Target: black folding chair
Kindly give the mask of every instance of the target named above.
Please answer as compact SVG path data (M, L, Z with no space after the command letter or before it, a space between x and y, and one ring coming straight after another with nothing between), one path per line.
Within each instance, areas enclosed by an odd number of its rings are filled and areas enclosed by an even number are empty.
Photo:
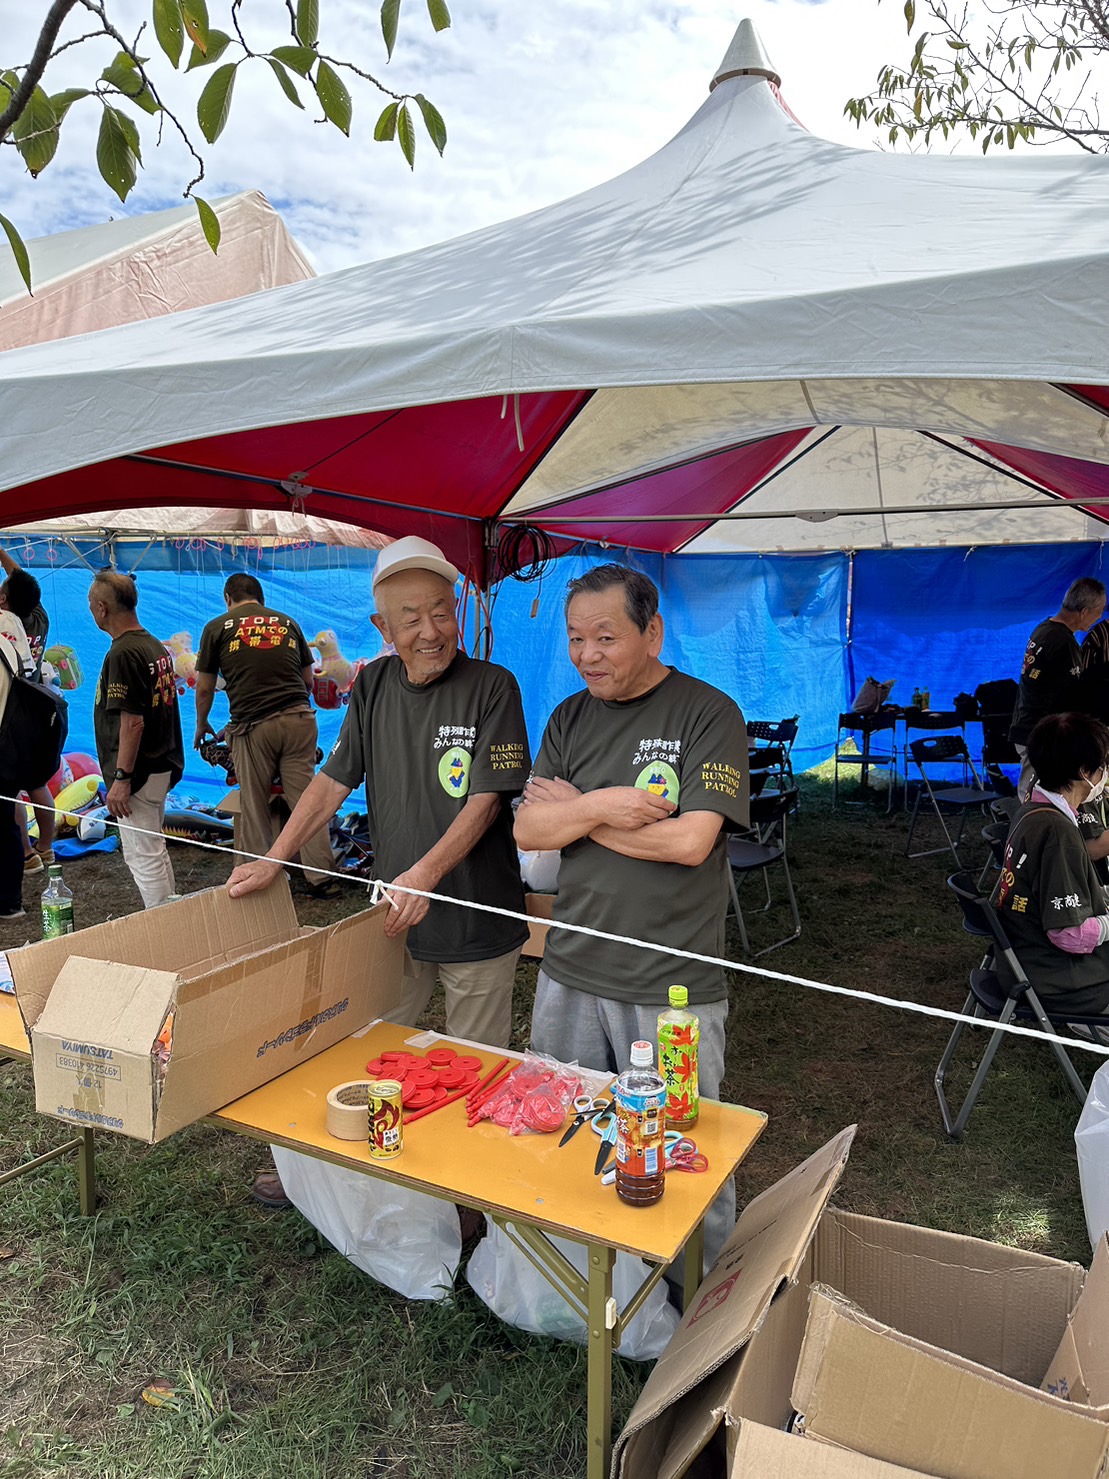
M787 820L797 801L798 791L794 788L784 791L767 793L751 800L751 832L750 836L729 836L726 843L729 867L728 876L732 904L734 908L744 954L752 955L744 916L740 905L736 876L742 881L750 873L762 870L766 889L766 902L762 907L762 913L770 908L772 899L767 869L780 864L783 870L794 927L792 933L754 953L757 958L799 937L801 930L801 921L787 857Z
M980 892L985 891L991 873L999 872L1002 867L1010 822L1003 820L990 823L982 829L981 835L988 848L987 858L979 875L977 885Z
M871 769L884 769L888 772L887 811L891 810L898 779L898 757L896 739L896 726L900 711L896 707L871 713L848 712L839 715L833 774L833 806L838 804L840 767L859 768L861 786L866 787ZM845 746L848 739L852 739L852 747L849 751ZM875 735L879 736L877 748L872 742ZM860 743L856 745L853 736L860 735Z
M983 788L964 739L956 735L945 735L913 741L908 747L920 774L922 783L917 789L906 846L906 856L913 858L933 855L950 849L958 867L962 867L958 849L969 815L998 799L997 793ZM939 822L945 841L943 845L913 851L912 846L924 796L928 799ZM973 779L973 784L934 786L929 771L929 766L950 765L957 762L963 766L964 782ZM956 815L959 819L958 830L954 840L946 823Z
M1084 1104L1087 1092L1056 1030L1056 1025L1075 1023L1105 1029L1109 1022L1106 1016L1087 1016L1057 1009L1045 1010L1016 955L996 911L978 889L970 873L962 872L951 875L946 882L962 909L964 929L988 942L983 964L969 973L969 991L962 1012L995 1024L964 1101L954 1114L945 1091L946 1075L968 1023L956 1023L933 1078L946 1134L955 1141L961 1138L989 1069L1006 1033L1000 1028L1012 1021L1035 1023L1053 1039L1049 1044L1079 1102Z
M795 715L777 722L753 720L746 725L748 739L762 742L751 749L749 756L749 765L752 773L761 770L777 772L775 779L777 788L783 791L794 784L794 778L791 760L791 751L798 732L799 716Z

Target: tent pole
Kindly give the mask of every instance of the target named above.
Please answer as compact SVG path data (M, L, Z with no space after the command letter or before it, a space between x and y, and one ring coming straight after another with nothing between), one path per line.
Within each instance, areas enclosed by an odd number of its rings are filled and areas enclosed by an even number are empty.
M849 705L857 689L853 658L853 607L855 560L855 551L850 549L847 553L848 565L845 622L845 652L848 686L845 702Z

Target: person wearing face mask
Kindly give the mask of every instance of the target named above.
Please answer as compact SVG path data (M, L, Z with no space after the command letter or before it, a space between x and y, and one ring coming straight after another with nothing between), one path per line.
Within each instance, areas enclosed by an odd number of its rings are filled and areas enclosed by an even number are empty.
M1028 756L1037 777L1031 796L1015 814L1009 832L1001 874L992 900L1027 975L1048 1011L1072 1010L1078 1015L1095 1015L1109 1010L1109 917L1105 895L1079 826L1079 815L1097 805L1109 779L1109 729L1100 721L1083 713L1049 715L1037 722L1028 739ZM1109 1044L1109 1022L1103 1039Z

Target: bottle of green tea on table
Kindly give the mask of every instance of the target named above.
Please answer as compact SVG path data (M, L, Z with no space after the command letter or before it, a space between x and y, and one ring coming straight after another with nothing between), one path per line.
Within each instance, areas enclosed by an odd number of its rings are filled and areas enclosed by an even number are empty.
M683 985L670 985L668 993L670 1008L659 1015L657 1029L659 1054L658 1061L667 1091L666 1122L668 1128L683 1130L693 1127L699 1116L698 1055L700 1031L699 1019L688 1007L688 991Z
M74 932L73 899L72 891L62 880L62 871L60 865L54 864L49 866L47 887L41 895L42 933L44 940Z

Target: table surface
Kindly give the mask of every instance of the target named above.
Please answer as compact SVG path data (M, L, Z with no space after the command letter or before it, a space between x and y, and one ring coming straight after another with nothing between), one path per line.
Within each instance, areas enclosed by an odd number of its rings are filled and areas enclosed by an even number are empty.
M15 996L7 993L0 993L0 1055L16 1058L30 1059L30 1048Z
M702 1099L700 1119L690 1133L711 1164L705 1174L669 1173L662 1199L649 1208L627 1206L593 1174L600 1141L587 1124L562 1148L557 1134L513 1136L487 1119L468 1129L464 1097L404 1128L402 1154L393 1161L370 1160L367 1143L339 1140L326 1133L326 1094L338 1084L366 1077L365 1064L385 1050L404 1048L414 1035L413 1028L380 1022L303 1063L207 1118L208 1123L337 1163L364 1167L375 1175L482 1208L507 1219L517 1218L580 1242L600 1243L663 1263L676 1257L726 1180L764 1130L766 1114ZM486 1072L505 1055L495 1050L464 1048L482 1058Z

